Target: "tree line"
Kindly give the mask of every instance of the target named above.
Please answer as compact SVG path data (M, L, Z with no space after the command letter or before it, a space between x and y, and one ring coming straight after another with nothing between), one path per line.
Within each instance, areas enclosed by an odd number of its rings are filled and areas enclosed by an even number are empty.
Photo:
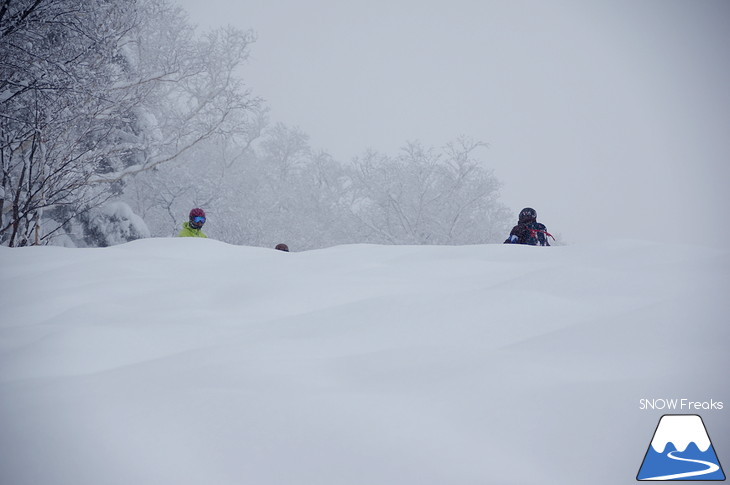
M439 148L408 141L398 154L383 154L368 150L346 163L334 160L326 151L313 149L302 129L270 121L265 103L249 90L241 74L256 34L229 27L198 33L182 9L165 0L0 0L0 244L8 246L55 244L74 246L106 246L144 237L174 235L192 207L203 206L209 216L208 235L230 243L263 246L286 241L295 251L347 243L414 244L462 244L496 242L503 235L509 215L499 200L499 181L478 157L484 144L461 137Z

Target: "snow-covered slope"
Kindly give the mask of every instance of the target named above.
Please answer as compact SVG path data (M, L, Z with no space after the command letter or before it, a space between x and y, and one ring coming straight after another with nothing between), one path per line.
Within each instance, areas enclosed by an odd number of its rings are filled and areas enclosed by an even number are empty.
M591 246L541 248L501 245L454 247L345 246L300 253L231 246L209 239L149 239L105 249L0 248L0 484L78 485L247 484L255 485L610 484L632 483L662 411L639 410L640 398L725 399L727 409L702 412L720 460L730 461L730 388L728 382L730 251L630 241L614 241Z

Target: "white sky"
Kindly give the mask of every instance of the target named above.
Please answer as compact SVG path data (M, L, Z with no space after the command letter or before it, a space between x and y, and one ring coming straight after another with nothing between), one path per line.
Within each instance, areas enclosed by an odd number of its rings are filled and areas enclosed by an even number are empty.
M311 136L311 144L345 162L369 147L394 155L408 139L439 146L462 134L491 144L480 156L504 184L502 201L515 211L532 205L553 234L561 234L567 242L588 242L598 237L660 239L718 244L730 237L730 227L724 223L730 166L730 1L660 0L551 1L533 0L470 1L332 0L177 0L190 14L191 21L205 28L230 24L259 34L244 75L253 91L267 100L273 120L300 127Z

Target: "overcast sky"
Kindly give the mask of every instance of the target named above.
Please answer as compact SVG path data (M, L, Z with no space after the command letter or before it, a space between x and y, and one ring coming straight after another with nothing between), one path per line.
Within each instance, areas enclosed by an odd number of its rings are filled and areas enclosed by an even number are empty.
M189 12L191 22L205 28L230 24L259 34L244 76L253 91L268 102L273 120L297 126L310 135L311 144L345 162L370 147L393 155L410 139L438 147L462 134L489 143L481 157L503 183L502 200L515 212L532 205L552 233L561 234L568 243L587 242L600 238L668 239L691 242L724 243L730 235L727 211L730 168L730 0L625 0L586 1L508 0L493 1L309 0L176 0Z

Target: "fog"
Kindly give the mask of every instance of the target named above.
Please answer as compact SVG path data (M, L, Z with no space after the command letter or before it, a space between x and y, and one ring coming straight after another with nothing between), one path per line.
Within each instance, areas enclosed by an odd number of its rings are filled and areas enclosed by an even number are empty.
M481 157L503 183L502 201L515 211L532 205L550 231L572 244L606 238L634 238L720 244L730 235L722 217L727 204L728 156L730 152L730 29L730 4L724 1L612 1L590 2L568 1L370 1L366 2L177 0L202 29L228 24L255 31L258 37L243 75L253 92L266 100L273 120L299 127L311 137L311 143L344 162L370 148L393 154L408 141L416 140L437 147L462 134L490 144Z

